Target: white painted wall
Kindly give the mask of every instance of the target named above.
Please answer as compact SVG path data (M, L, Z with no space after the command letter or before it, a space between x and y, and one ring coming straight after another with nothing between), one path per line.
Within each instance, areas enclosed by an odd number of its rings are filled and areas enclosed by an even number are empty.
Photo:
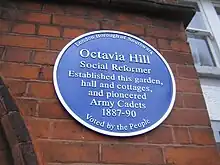
M200 81L202 89L205 99L206 103L210 118L210 120L219 120L220 122L220 80L214 79L208 79L200 78Z
M212 126L216 141L216 142L220 142L220 79L201 78L200 78L200 81L201 85L208 111Z

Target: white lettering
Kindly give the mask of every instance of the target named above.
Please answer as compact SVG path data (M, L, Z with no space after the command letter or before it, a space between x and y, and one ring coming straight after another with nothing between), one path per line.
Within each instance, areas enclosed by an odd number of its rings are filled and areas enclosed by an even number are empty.
M91 100L93 101L90 102L90 106L100 106L112 108L114 107L114 101L108 101L100 100L96 100L95 98Z
M88 57L95 59L109 60L120 61L124 62L125 60L125 56L122 54L118 54L117 52L113 53L101 52L90 51L87 49L81 49L80 52L80 56L84 58L90 58Z
M80 56L85 58L89 56L89 51L86 49L81 49L80 52ZM84 54L85 51L86 54Z

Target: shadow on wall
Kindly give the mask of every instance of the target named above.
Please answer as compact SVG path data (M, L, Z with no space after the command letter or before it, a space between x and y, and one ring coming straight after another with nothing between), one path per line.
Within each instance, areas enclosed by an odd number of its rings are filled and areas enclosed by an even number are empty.
M9 18L11 20L15 20L17 17L17 13L18 13L16 5L11 1L9 0L0 0L0 17L4 16L5 17ZM8 9L10 8L11 10Z
M1 124L0 122L0 161L2 165L13 165L13 161L11 160L13 160L11 152L7 141Z
M30 165L38 165L38 161L36 156L28 130L20 113L13 99L3 81L1 77L0 78L0 165L11 165L15 164Z
M0 164L5 165L13 165L13 159L10 147L5 134L1 121L3 116L4 115L0 114ZM12 21L16 19L16 12L17 14L16 6L8 0L0 0L0 17L4 16L3 15L8 17ZM4 108L2 103L0 101L0 112L3 111ZM1 101L3 99L1 95L0 96ZM14 9L12 10L8 10L9 8ZM3 88L3 86L0 86L0 88Z

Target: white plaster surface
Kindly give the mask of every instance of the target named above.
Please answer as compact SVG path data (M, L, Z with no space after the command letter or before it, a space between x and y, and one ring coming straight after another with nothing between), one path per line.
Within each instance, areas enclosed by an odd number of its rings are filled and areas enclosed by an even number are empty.
M214 79L207 79L201 78L200 80L202 89L205 99L205 100L209 114L211 120L219 120L220 122L220 80Z
M216 142L220 142L220 81L219 79L201 78L200 77L200 81L201 85L208 111L211 122L212 127Z

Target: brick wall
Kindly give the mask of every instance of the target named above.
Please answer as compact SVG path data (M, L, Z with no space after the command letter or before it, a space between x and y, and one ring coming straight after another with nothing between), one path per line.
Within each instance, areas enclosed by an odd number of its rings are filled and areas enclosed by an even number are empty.
M209 119L199 82L193 63L189 47L187 43L183 25L180 21L168 21L157 18L142 15L83 6L29 3L20 2L5 10L1 10L0 29L0 73L14 98L26 123L33 141L40 164L51 165L80 165L86 165L121 164L178 165L220 165L219 155L216 150L215 143L210 125ZM131 33L142 38L158 49L169 63L174 73L177 85L177 96L175 105L171 114L158 128L146 134L131 138L116 138L104 136L89 130L78 123L69 115L61 105L56 97L52 82L52 71L55 60L59 52L70 40L79 35L86 32L101 29L107 29L118 30Z

